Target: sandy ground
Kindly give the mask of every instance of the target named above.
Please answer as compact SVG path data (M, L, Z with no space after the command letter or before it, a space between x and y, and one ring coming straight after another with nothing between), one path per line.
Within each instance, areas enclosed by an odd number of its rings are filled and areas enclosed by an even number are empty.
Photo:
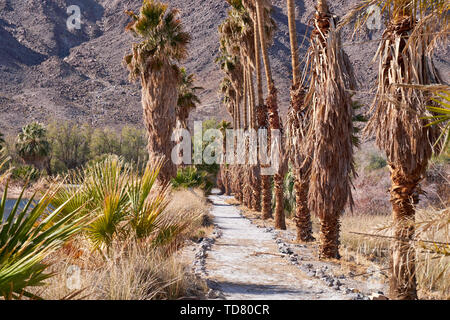
M213 290L219 292L218 297L222 299L233 300L341 300L366 299L369 294L380 291L377 285L369 287L367 281L361 282L350 279L345 275L337 275L335 264L315 260L312 248L302 245L286 244L280 232L256 226L249 220L244 218L237 207L227 204L229 197L213 195L209 197L213 204L211 212L214 217L214 222L221 235L210 247L204 259L204 271L208 285Z

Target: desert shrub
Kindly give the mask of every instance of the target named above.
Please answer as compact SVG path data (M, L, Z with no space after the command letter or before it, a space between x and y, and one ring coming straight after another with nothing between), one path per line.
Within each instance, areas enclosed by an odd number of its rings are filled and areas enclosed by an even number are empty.
M27 165L23 165L17 167L12 170L12 178L16 180L34 182L38 180L42 175L41 171L32 166Z
M68 170L75 169L85 164L88 160L90 156L89 146L92 129L87 125L80 125L76 123L68 121L60 121L56 122L53 122L48 125L48 134L49 140L52 146L52 166L56 172L63 172Z
M369 163L366 169L372 170L376 170L385 168L387 165L388 164L386 159L380 155L376 154L370 154L369 157Z
M194 166L183 168L178 170L176 177L172 179L172 186L177 189L178 188L199 188L203 190L207 193L211 191L214 186L214 182L209 179L209 174L207 171L198 169Z

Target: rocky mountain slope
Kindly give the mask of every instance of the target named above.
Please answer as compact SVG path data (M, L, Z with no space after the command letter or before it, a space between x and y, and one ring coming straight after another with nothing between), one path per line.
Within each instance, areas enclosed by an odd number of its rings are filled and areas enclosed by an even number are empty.
M0 0L0 132L15 133L24 124L34 120L45 121L57 119L70 119L80 123L87 122L93 125L119 127L125 124L142 124L142 114L140 102L140 85L128 83L127 71L122 64L122 59L131 46L133 38L123 31L129 18L122 12L126 9L138 10L141 0ZM222 75L214 61L218 53L218 37L217 28L226 16L228 5L224 0L165 0L172 6L180 9L186 28L194 37L190 47L190 56L184 64L188 71L197 74L198 84L206 89L201 93L202 105L192 116L192 120L228 117L216 91ZM274 0L274 18L279 26L274 43L270 51L276 84L279 89L279 101L284 114L289 106L290 64L289 40L285 0ZM375 81L375 64L370 63L378 43L369 40L379 38L381 32L365 33L351 40L351 30L345 30L343 34L344 46L352 61L363 92L368 92ZM296 0L299 40L302 44L300 53L304 55L309 42L303 39L314 10L314 0ZM81 7L82 21L81 29L70 31L66 28L67 9L71 4ZM344 14L357 0L338 0L331 3L332 10L337 14ZM446 50L438 56L438 66L444 75L449 75L449 62L439 57L445 57ZM359 99L368 102L371 94L359 94Z

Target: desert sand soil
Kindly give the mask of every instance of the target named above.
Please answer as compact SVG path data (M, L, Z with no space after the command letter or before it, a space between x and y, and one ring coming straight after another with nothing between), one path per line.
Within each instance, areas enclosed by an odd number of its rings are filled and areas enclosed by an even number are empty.
M203 245L208 251L200 255L204 262L193 263L199 265L213 294L209 295L210 299L247 300L341 300L368 299L367 295L374 292L374 288L361 287L364 283L358 283L344 275L337 275L335 271L336 267L331 264L314 260L313 249L302 245L287 244L281 237L279 231L258 227L249 220L244 218L237 207L227 204L229 197L214 195L209 197L213 204L211 212L219 235L212 245L207 243Z

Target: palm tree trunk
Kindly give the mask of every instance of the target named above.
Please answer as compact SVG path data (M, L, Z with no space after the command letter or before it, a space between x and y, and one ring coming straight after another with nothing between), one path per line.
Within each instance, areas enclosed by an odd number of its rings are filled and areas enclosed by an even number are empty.
M288 19L290 39L291 53L292 66L293 80L293 84L296 85L300 79L300 67L298 51L298 46L296 26L295 11L295 0L287 0Z
M301 177L301 173L295 173L296 177L294 186L296 198L296 209L295 220L297 232L297 242L309 242L316 241L312 234L312 224L310 212L308 205L308 195L309 183L308 179L300 179L297 177Z
M331 213L327 216L320 219L320 233L319 256L320 259L340 259L339 248L340 242L339 238L340 230L340 224L339 220L340 216L340 212L334 212L336 213Z
M251 206L254 211L261 212L261 184L260 167L258 162L257 164L250 167L251 173L250 172L252 191L252 202ZM250 125L251 129L257 129L256 116L256 105L254 88L253 73L251 67L249 67L249 73L248 78L249 82L250 102L251 117L250 118ZM256 142L256 150L258 150L258 142ZM248 58L249 63L251 58Z
M390 298L397 300L413 300L417 299L416 274L415 270L416 258L415 248L411 244L415 234L415 214L414 205L419 202L415 192L420 178L406 177L400 170L396 170L392 167L391 180L392 178L391 199L393 210L394 234L395 239L392 245L391 271L390 284Z
M257 16L261 49L265 69L268 92L267 104L269 113L269 122L271 130L278 130L282 132L282 126L279 116L279 112L277 102L277 90L274 85L271 71L270 60L268 53L263 25L263 12L260 4L260 0L256 0L256 6ZM274 177L275 197L276 202L275 211L275 228L285 230L286 228L284 210L284 176L286 172L286 164L282 163ZM279 157L284 163L283 148L283 134L281 133L280 139L279 152L280 153Z
M353 125L352 121L353 115L352 101L349 91L355 88L354 75L348 57L342 49L340 35L336 27L336 21L327 9L326 1L319 0L314 20L315 29L312 31L310 55L311 70L311 84L306 99L311 100L312 112L311 125L309 129L306 149L312 156L308 202L308 207L319 216L321 224L319 254L321 258L339 258L339 219L349 202L351 207L353 203L351 192L351 177L354 172L353 159Z
M299 116L304 102L304 91L300 86L300 65L298 51L298 46L296 25L295 0L287 0L288 19L290 40L293 80L293 84L291 90L291 106L294 125L297 133L300 128L304 124L299 121L307 121L303 117ZM309 184L308 177L303 177L302 172L307 171L300 168L300 161L293 161L295 183L294 187L296 200L296 212L295 219L297 231L297 241L302 242L310 242L315 240L312 234L312 226L310 212L308 206L308 194ZM303 157L305 155L297 155L299 151L290 150L297 156ZM300 148L293 144L290 148Z
M177 75L175 70L171 67L162 67L159 71L155 71L148 75L149 79L141 78L142 86L142 99L144 119L148 134L148 139L149 161L155 163L160 159L164 157L165 162L158 176L158 181L162 184L170 183L171 179L176 175L176 167L172 161L171 155L174 144L171 140L171 137L176 124L176 109L178 93L177 86Z
M243 108L244 124L243 126L244 130L248 130L248 95L247 70L246 60L243 56L241 59L243 62Z
M264 102L263 94L263 90L261 66L261 54L260 47L259 26L258 19L254 19L255 41L255 65L258 105L256 114L258 125L259 130L268 129L267 122L267 108ZM261 186L259 206L262 213L262 219L266 220L272 217L272 208L271 204L272 200L271 185L271 177L267 175L261 175ZM261 168L259 161L259 169ZM269 140L271 135L268 135ZM270 145L270 142L267 143Z

